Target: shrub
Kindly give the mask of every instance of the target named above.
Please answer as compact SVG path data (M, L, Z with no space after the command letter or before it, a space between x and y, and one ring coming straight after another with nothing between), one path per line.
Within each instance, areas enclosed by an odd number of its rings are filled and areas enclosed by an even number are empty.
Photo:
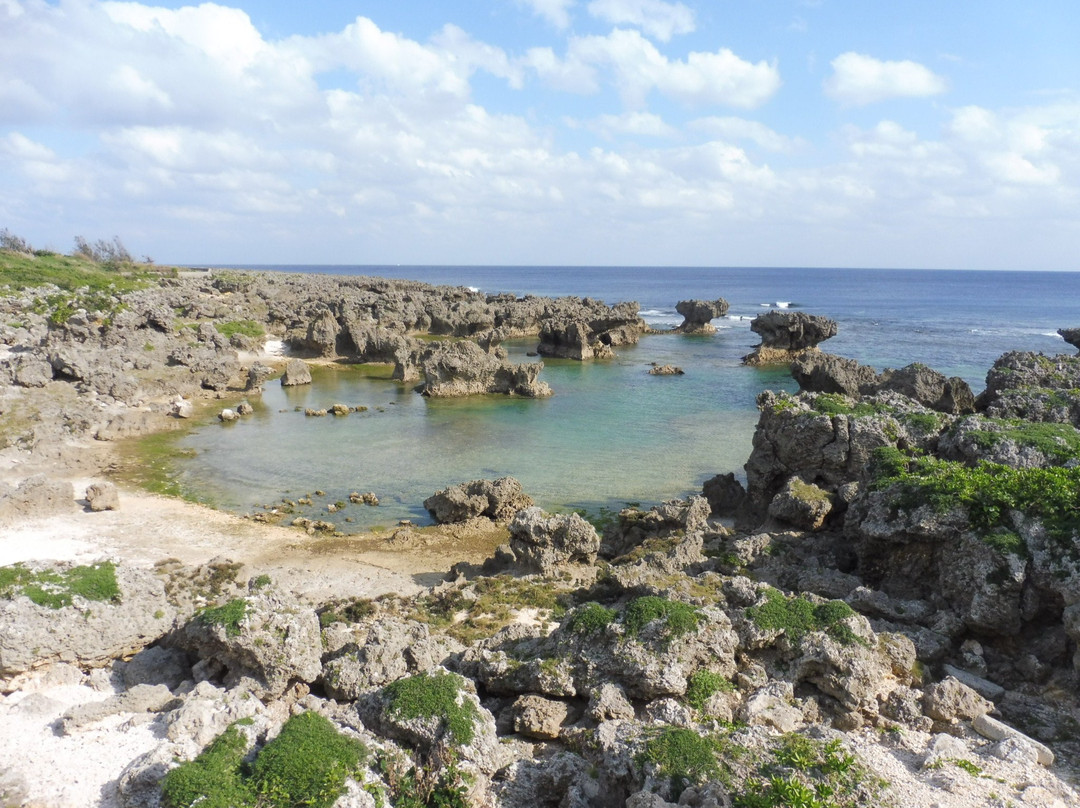
M686 704L699 711L703 710L707 702L717 692L732 692L735 688L734 684L723 675L705 670L697 670L689 677L685 697Z
M639 761L653 764L658 774L669 777L676 798L688 786L721 776L717 760L717 745L714 740L689 729L668 727L647 742Z
M220 625L224 627L227 636L237 636L240 632L240 624L246 616L248 603L245 598L236 598L220 606L203 609L198 615L198 619L206 625Z
M72 605L74 595L89 601L115 602L120 600L120 592L115 575L115 565L111 562L102 562L94 565L74 567L62 572L50 570L33 571L21 564L0 568L0 598L11 598L25 596L38 605L56 609Z
M581 607L573 614L568 622L568 627L571 632L577 634L592 634L602 629L614 621L617 615L616 611L594 602L590 602Z
M765 592L765 603L759 606L748 607L745 614L761 628L782 631L793 642L799 642L808 632L823 631L844 644L865 643L842 621L856 612L843 601L834 600L819 604L814 603L802 595L788 598L780 591L770 587Z
M656 620L664 620L666 636L671 639L696 630L701 617L695 608L685 603L655 596L645 596L631 601L623 616L623 622L630 634L637 635L650 623Z
M476 706L471 700L464 698L461 692L462 678L450 673L423 673L399 680L387 686L383 691L389 700L390 713L404 720L434 718L439 719L440 724L458 744L469 745L475 737L475 724L479 717Z
M201 808L244 808L255 805L251 787L243 775L243 761L247 748L247 738L234 726L230 726L197 757L168 772L162 783L163 803L168 808L187 808L197 805Z
M264 747L252 766L251 781L259 798L258 805L279 808L306 806L313 808L330 808L343 792L346 778L358 772L367 755L367 750L359 740L341 734L328 719L314 712L305 712L288 719L278 736Z

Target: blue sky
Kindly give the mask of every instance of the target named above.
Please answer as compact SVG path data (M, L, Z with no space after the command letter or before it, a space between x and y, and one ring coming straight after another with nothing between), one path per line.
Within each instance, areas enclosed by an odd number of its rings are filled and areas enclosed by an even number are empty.
M881 3L870 0L501 0L296 3L267 0L213 4L0 0L0 224L40 246L68 250L74 237L121 237L132 252L164 262L209 263L692 265L1080 269L1080 5L1075 0Z

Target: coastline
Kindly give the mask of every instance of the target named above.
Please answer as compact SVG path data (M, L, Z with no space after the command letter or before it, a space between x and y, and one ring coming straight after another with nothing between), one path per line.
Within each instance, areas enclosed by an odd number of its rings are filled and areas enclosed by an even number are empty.
M49 327L51 365L64 375L24 387L36 400L73 408L69 387L97 390L76 432L36 423L31 454L7 449L0 480L25 483L30 472L70 486L76 498L8 516L0 562L61 570L111 559L121 582L142 581L109 604L82 600L53 612L23 595L0 601L6 633L43 619L53 623L40 636L72 630L142 602L165 622L153 636L125 637L104 665L100 649L39 652L0 641L5 676L0 747L15 764L0 768L0 795L14 804L133 806L160 804L160 774L200 751L238 718L252 720L251 750L262 749L294 712L315 712L382 755L406 755L443 777L448 748L469 778L438 782L476 805L523 806L548 798L552 782L591 805L673 805L678 777L702 799L736 787L748 799L763 777L780 772L792 786L842 788L842 806L936 804L957 808L1012 800L1022 805L1063 806L1076 798L1070 720L1079 705L1060 697L1078 678L1066 656L1076 642L1063 608L1072 580L1064 567L1055 584L1038 511L1008 523L1016 539L979 535L973 511L898 509L891 498L928 463L1011 463L1068 476L1073 433L1040 425L1036 438L1002 425L1015 407L1062 396L1051 376L1080 373L1080 361L1018 354L992 369L979 403L963 382L918 365L881 374L818 351L816 341L789 342L810 318L799 314L769 319L770 360L796 361L801 392L764 394L746 488L716 478L697 496L613 514L599 532L577 514L542 514L523 494L504 501L492 486L444 492L448 523L347 537L269 525L121 486L118 510L91 511L81 494L115 468L116 438L168 425L185 396L213 403L264 383L281 360L223 339L205 316L196 343L183 346L150 297L146 313L133 315L130 348L155 341L176 360L167 372L145 367L137 382L164 392L123 403L112 392L132 389L121 377L78 375L66 339L95 339L90 316ZM316 307L277 331L315 362L376 357L406 374L418 361L407 328L391 335L343 310L333 317ZM401 722L388 702L396 684L445 676L459 683L455 702L475 705L477 741L456 743L438 714L427 730ZM659 752L657 738L686 740L741 750L725 775L680 770ZM618 331L637 317L606 309L594 330L570 345L567 328L549 332L548 345L588 356L634 334ZM378 805L370 792L394 787L374 769L359 771L341 806ZM1026 713L1048 722L1045 737L1013 733L992 741L990 712L1015 722ZM864 780L822 779L828 755L848 749ZM483 311L475 308L440 328L483 343ZM139 657L170 656L173 670L134 677ZM785 764L795 738L822 761L804 769ZM164 700L133 710L128 694L153 686ZM240 603L236 625L209 621ZM1052 644L1018 628L1043 624ZM440 293L459 303L481 300L451 289ZM1032 643L1015 661L1006 652L1016 642ZM75 773L59 787L49 781L58 769ZM32 657L17 674L10 659ZM503 333L525 333L524 318ZM30 373L23 354L13 373ZM212 295L195 303L210 312Z

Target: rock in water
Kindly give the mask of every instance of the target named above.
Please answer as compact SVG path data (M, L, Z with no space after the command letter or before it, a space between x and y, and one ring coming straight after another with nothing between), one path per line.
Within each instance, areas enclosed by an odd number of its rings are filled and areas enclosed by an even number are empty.
M713 301L693 300L680 301L676 306L676 311L684 317L684 322L678 326L675 330L682 333L695 333L706 334L715 333L716 328L711 325L711 320L725 315L730 307L726 300L720 298Z
M1057 333L1065 340L1065 342L1080 350L1080 327L1068 328L1059 329Z
M287 363L285 371L281 379L282 386L294 386L308 384L312 383L312 378L310 370L305 362L299 359L292 359Z
M791 361L802 352L814 348L821 342L838 334L838 326L835 321L825 317L799 312L773 310L754 318L751 324L751 330L760 335L763 341L753 352L743 358L743 363L751 365L777 364Z
M495 393L531 397L543 397L551 394L550 386L536 379L543 367L543 363L513 364L506 358L505 352L488 353L473 341L443 343L428 351L420 362L425 379L421 392L429 397L458 397L470 395Z

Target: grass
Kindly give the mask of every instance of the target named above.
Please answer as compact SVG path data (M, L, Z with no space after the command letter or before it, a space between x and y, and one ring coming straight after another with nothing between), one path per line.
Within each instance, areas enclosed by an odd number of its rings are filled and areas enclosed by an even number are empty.
M365 598L354 598L350 599L338 600L326 604L319 614L320 626L325 628L337 622L348 623L357 623L377 613L378 608L373 600Z
M21 564L0 568L0 597L10 599L24 595L37 605L57 609L72 605L76 596L88 601L107 602L119 602L120 593L115 574L115 565L111 562L102 562L88 566L78 566L59 572L51 570L33 571Z
M423 673L391 683L383 690L389 701L389 711L402 720L438 718L441 727L459 744L468 745L473 741L479 716L476 706L471 700L463 698L462 689L463 681L461 677L450 673Z
M721 771L717 758L720 748L715 739L689 729L668 727L647 742L638 763L648 763L655 767L656 773L669 779L675 799L689 786L721 777Z
M231 726L194 760L182 764L168 773L162 783L163 801L166 808L291 808L302 806L310 808L330 808L344 791L345 779L358 773L369 752L359 740L341 734L328 719L316 713L304 712L289 718L277 737L266 745L250 765L245 762L248 742L236 725Z
M570 618L567 625L570 632L581 635L590 635L596 633L615 621L617 615L616 611L591 601L578 609Z
M857 613L843 601L834 600L818 604L814 603L802 595L789 598L778 590L770 587L765 592L765 604L748 608L745 615L762 629L782 631L792 642L797 643L808 633L822 630L843 644L865 643L842 621Z
M696 630L701 618L698 612L694 607L680 601L674 601L655 596L644 596L636 599L629 604L624 612L622 621L628 633L635 636L639 635L646 626L655 621L663 621L665 638L670 640Z
M984 430L975 430L969 433L980 449L989 449L1007 440L1014 442L1019 446L1033 448L1056 463L1065 463L1080 454L1080 432L1069 424L1049 423L1037 423L1011 419L985 419L985 423L995 428Z
M820 414L832 416L839 415L851 415L857 417L861 417L892 412L892 408L885 405L873 402L861 401L853 403L845 396L839 394L823 393L816 396L811 406L814 411Z
M215 323L216 330L223 336L230 338L235 335L239 334L251 338L257 338L264 335L265 331L262 325L254 320L246 319L235 320L219 323Z
M4 294L1 287L7 287L9 293L51 284L70 293L83 289L95 292L123 293L144 287L162 274L159 268L150 269L147 265L132 264L119 268L110 268L82 257L53 254L37 256L0 250L0 295Z
M709 699L715 694L721 692L731 692L735 691L735 685L728 679L720 674L705 670L697 670L688 679L687 687L684 699L689 706L698 711L703 711Z
M895 507L906 510L926 504L941 515L956 507L965 508L973 529L991 545L1010 552L1025 552L1011 515L1014 510L1041 520L1050 538L1056 540L1063 552L1075 557L1078 553L1074 537L1080 527L1080 467L1026 468L1019 469L983 461L974 466L928 457L908 457L896 450L879 450L875 452L871 467L872 489L883 490L895 486Z
M220 606L206 608L199 612L198 619L205 624L210 626L219 625L224 627L227 636L233 637L240 634L240 625L246 616L248 604L245 598L236 598Z

